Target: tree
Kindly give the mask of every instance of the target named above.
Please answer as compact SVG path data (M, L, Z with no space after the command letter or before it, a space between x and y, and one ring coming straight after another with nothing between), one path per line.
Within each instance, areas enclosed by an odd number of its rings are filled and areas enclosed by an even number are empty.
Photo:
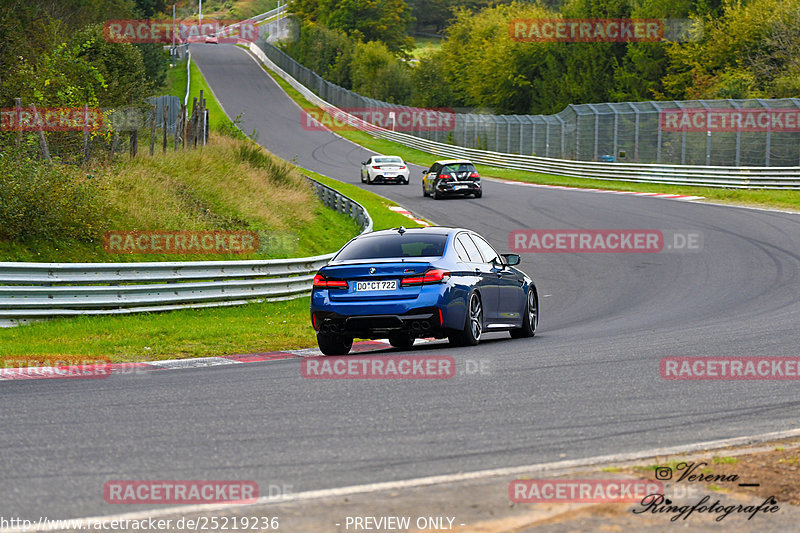
M411 95L411 84L405 65L394 56L383 43L374 41L366 43L358 43L355 47L353 55L352 72L353 91L364 96L381 100L391 103L407 103Z
M755 0L746 4L727 0L723 6L721 16L695 17L702 28L702 36L692 42L671 46L668 50L670 65L664 79L665 96L677 99L773 97L778 96L797 96L797 89L800 84L799 44L800 6L796 0Z
M292 0L289 4L289 10L303 21L321 23L330 29L341 30L358 40L383 42L391 52L400 53L410 50L413 46L413 41L406 33L407 28L412 21L411 11L404 0Z

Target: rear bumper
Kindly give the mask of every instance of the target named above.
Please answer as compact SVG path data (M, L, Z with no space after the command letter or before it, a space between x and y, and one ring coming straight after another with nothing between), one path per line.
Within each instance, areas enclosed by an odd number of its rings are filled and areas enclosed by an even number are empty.
M312 291L310 308L312 323L316 331L325 330L360 338L385 338L388 332L404 332L413 333L420 337L443 337L448 330L463 328L466 311L465 292L448 284L423 285L419 294L410 298L391 298L371 300L343 299L331 299L330 290L316 289Z
M404 333L416 336L443 336L444 332L441 326L442 314L438 308L419 308L403 314L345 315L327 311L312 311L312 322L318 332L339 334L351 337L366 338L384 338L392 333Z
M473 194L481 191L482 190L480 182L445 182L439 183L436 187L440 194L447 195L464 195Z
M402 183L408 180L408 176L399 175L397 176L388 177L381 175L377 175L372 178L372 182L379 183L377 182L384 183Z

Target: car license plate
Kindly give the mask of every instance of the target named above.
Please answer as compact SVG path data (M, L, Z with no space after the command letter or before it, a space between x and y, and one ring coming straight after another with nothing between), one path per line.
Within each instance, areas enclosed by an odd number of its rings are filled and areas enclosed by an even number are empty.
M381 281L375 281L361 282L363 281L356 282L356 291L372 291L397 290L397 280L383 280Z
M460 190L468 188L468 186L466 185L457 185L456 187L455 185L455 190Z

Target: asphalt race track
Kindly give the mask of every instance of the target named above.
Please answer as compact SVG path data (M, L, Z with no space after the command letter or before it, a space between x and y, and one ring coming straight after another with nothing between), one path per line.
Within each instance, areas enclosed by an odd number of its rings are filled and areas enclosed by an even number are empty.
M793 381L666 381L659 376L659 360L666 356L798 356L800 338L800 215L647 198L516 186L486 180L483 199L435 201L421 196L420 167L414 167L410 186L375 186L371 189L442 225L463 226L480 232L503 252L511 230L530 228L644 228L702 232L704 249L692 253L620 254L524 254L521 268L533 276L540 289L542 319L535 339L510 340L507 334L493 334L475 348L451 348L442 342L413 349L412 354L452 354L460 370L485 360L486 373L443 380L303 380L298 360L115 376L99 380L33 380L0 383L0 515L37 519L107 515L142 509L104 503L102 485L112 479L255 479L264 493L269 485L291 485L294 492L609 454L797 428L800 396ZM243 113L243 130L258 132L258 141L273 152L304 167L352 183L359 183L359 163L370 153L328 132L303 130L299 109L245 52L233 46L193 45L191 53L230 117Z

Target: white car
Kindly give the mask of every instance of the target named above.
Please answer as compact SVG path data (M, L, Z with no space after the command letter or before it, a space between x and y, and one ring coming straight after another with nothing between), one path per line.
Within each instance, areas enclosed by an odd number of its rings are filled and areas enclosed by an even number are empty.
M362 162L361 173L361 182L369 184L381 182L409 184L409 169L407 164L398 156L390 156L376 155L371 157L366 161Z

